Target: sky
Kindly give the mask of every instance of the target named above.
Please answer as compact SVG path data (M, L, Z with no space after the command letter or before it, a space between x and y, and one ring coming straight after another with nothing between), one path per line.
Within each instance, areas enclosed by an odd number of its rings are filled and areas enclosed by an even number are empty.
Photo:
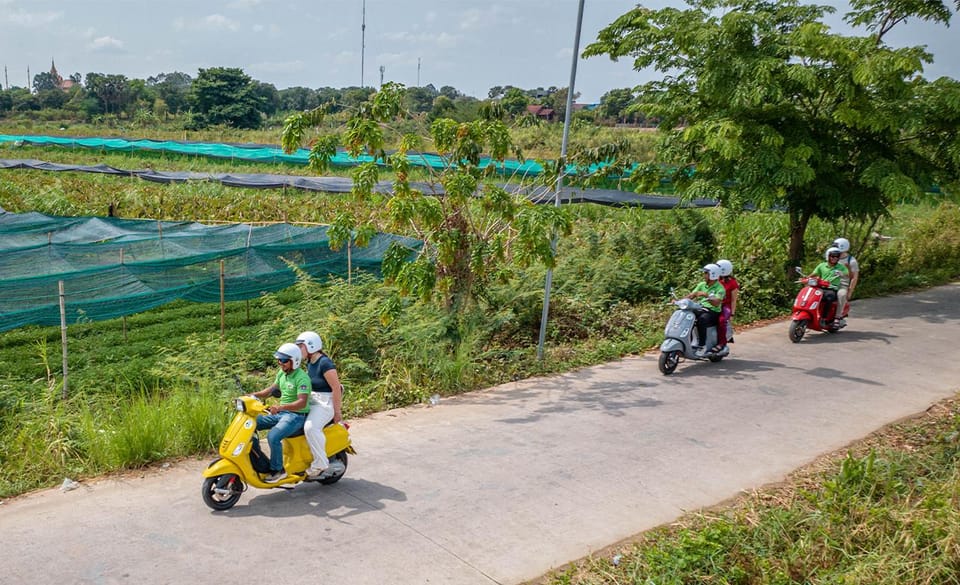
M0 64L7 68L3 86L28 86L28 76L49 70L52 59L63 78L75 73L121 74L138 80L179 70L195 78L200 68L237 67L254 79L278 87L341 87L380 84L380 67L385 81L396 81L408 86L432 84L437 88L448 85L474 97L486 98L489 87L511 85L526 89L568 86L576 27L578 0L365 0L365 20L361 0L0 0ZM960 58L956 49L960 21L955 14L953 28L916 22L888 38L893 46L925 45L936 59L924 72L930 80L944 75L960 80ZM654 71L633 71L630 60L615 62L604 56L578 60L575 89L581 94L578 102L595 103L610 89L634 86L657 77ZM599 31L634 6L636 2L617 0L585 0L580 51L595 40ZM652 0L646 7L682 6L679 0ZM830 26L845 28L837 15Z

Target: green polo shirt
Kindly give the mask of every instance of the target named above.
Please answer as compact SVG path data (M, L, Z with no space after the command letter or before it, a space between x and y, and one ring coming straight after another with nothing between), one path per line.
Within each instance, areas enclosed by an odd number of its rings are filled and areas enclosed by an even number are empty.
M278 370L274 383L281 391L280 404L287 404L295 402L301 394L309 395L311 391L311 383L308 375L304 370L297 368L289 374L284 373L282 370ZM299 413L305 413L309 412L309 398L307 403L303 408L295 411Z
M706 292L708 297L712 297L720 301L716 307L706 302L702 302L701 305L706 309L716 312L720 312L722 309L722 302L726 294L726 292L723 286L719 281L714 281L713 285L707 285L706 281L702 281L693 288L692 292ZM701 300L706 301L706 299Z

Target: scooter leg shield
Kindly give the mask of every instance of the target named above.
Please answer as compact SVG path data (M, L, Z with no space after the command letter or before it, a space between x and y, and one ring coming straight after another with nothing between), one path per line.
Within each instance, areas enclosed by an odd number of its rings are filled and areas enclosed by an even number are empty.
M684 345L679 339L667 339L661 344L660 349L663 353L674 351L685 352Z

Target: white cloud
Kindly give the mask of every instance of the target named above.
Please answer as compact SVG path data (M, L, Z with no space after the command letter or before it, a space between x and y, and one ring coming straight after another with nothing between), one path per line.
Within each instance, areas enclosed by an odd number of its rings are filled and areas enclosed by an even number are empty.
M355 63L358 59L357 53L350 51L342 51L333 56L333 63L342 64Z
M473 8L466 11L463 15L460 22L460 28L463 30L468 30L476 28L481 24L482 18L483 15L479 9Z
M0 17L0 22L6 22L16 26L29 27L36 27L43 26L55 21L63 18L63 11L49 11L32 13L19 10L12 12L7 12Z
M220 14L212 14L204 18L202 22L205 27L216 30L220 30L225 29L235 31L239 29L239 25L234 21Z
M220 14L213 14L191 21L181 18L174 20L174 28L179 31L186 30L222 30L237 31L240 27L237 22Z
M119 40L109 36L104 36L93 39L89 46L92 51L99 52L122 52L125 44Z
M261 72L267 74L280 74L299 73L304 71L306 67L305 61L300 60L295 60L291 61L263 62L249 65L248 69L252 72L257 73Z
M400 32L386 33L384 36L387 40L400 42L413 43L421 43L434 44L440 47L448 48L456 46L459 37L446 32L434 33L423 32L419 33L413 33L405 31L398 31Z

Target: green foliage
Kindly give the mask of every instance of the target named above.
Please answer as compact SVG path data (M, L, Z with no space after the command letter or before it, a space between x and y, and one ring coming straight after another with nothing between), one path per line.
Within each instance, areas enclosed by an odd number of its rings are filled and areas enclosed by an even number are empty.
M724 509L688 515L678 523L645 533L637 543L620 547L615 564L608 558L591 558L549 579L550 583L583 585L604 583L667 584L710 583L781 585L808 583L861 583L898 585L904 583L952 583L956 581L956 544L960 531L955 500L960 484L957 468L959 424L954 403L950 414L901 425L878 443L880 448L849 454L819 473L809 473L795 484L764 489Z
M750 203L764 208L785 207L791 214L790 261L800 260L808 219L880 218L902 194L922 191L936 175L955 182L958 177L956 134L942 131L960 116L957 83L930 83L918 76L931 57L919 48L893 49L882 42L884 32L913 14L947 23L949 12L941 2L918 3L861 2L848 21L881 29L874 38L833 34L823 20L834 9L791 1L772 3L749 0L693 0L688 10L635 8L604 29L584 54L633 58L636 70L653 67L666 77L640 86L637 108L659 120L663 136L659 153L663 162L677 167L672 178L679 192L690 198L711 197L736 210ZM650 174L638 174L641 188L653 188Z
M258 92L257 84L239 68L214 67L207 69L200 69L198 75L191 88L190 101L197 115L195 127L200 128L207 126L223 124L234 128L253 129L259 128L261 124L261 114L266 105Z

